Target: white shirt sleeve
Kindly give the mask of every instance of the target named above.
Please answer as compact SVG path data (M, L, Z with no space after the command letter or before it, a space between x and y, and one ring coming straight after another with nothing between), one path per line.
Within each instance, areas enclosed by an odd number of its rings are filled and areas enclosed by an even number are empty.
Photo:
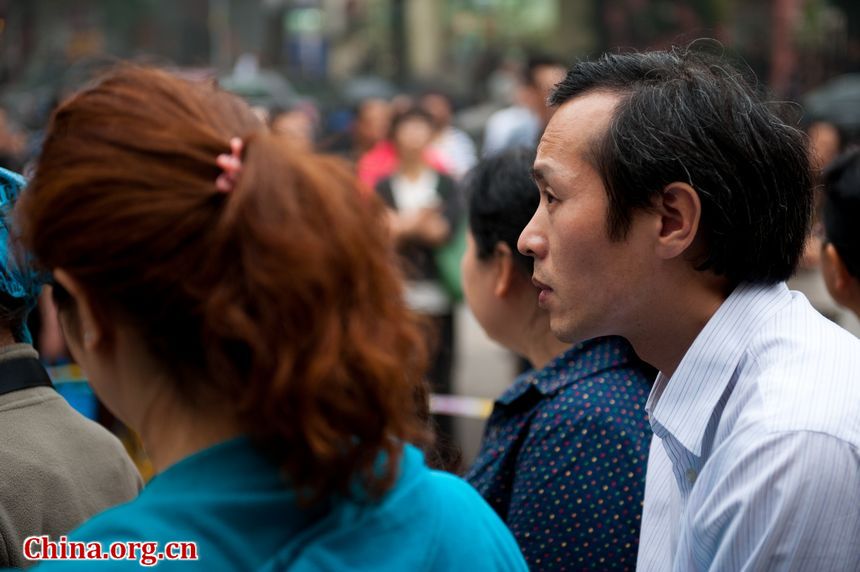
M707 480L692 491L689 506L697 508L683 517L674 570L816 570L860 570L860 455L852 445L829 435L806 431L771 433L752 442L742 437L729 440L716 450L697 478Z

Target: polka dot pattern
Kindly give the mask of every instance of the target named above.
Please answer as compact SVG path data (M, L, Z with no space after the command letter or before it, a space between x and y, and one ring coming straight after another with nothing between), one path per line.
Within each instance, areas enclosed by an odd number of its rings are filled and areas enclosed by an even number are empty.
M644 409L654 372L637 359L626 340L612 337L590 340L570 349L539 371L525 372L497 401L486 428L481 450L466 479L480 492L512 530L532 570L622 570L635 568L647 461L651 432Z

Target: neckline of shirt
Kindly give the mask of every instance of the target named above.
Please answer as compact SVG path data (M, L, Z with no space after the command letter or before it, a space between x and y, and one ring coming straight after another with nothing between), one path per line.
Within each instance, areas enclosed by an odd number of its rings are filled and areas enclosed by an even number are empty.
M610 336L587 340L571 347L551 360L548 364L539 370L531 369L519 375L511 386L497 399L497 403L508 405L521 398L532 386L544 396L552 395L562 389L607 369L624 365L631 360L630 344L621 337ZM604 363L589 359L590 353L603 348L612 357Z
M727 388L752 339L765 323L781 308L790 302L791 295L786 284L782 282L772 285L740 284L720 306L692 343L671 378L659 373L646 405L654 433L662 439L670 434L694 455L701 456L704 435L713 412Z

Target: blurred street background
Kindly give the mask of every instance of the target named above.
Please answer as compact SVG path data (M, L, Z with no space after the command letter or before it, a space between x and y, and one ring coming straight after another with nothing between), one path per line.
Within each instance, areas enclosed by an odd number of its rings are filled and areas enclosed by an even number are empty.
M531 49L548 52L568 60L619 48L659 48L703 37L715 38L740 57L777 96L796 99L842 73L856 71L860 61L860 4L852 0L73 0L0 0L0 88L16 114L35 113L65 86L71 86L107 58L135 58L225 75L238 72L237 81L260 69L253 95L260 98L312 97L325 108L374 90L401 89L427 81L451 91L464 106L503 97L505 76ZM28 104L15 99L23 93L38 96Z

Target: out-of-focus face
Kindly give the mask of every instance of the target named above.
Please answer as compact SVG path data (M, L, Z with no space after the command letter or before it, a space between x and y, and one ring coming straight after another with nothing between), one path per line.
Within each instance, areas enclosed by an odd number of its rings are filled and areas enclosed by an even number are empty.
M292 142L304 150L311 151L314 146L314 125L313 121L309 115L301 111L296 110L277 115L273 120L271 125L271 129L273 133L285 135L290 138Z
M811 166L816 170L820 170L828 166L839 155L840 141L840 136L837 128L828 123L822 122L812 124L808 130L809 140L809 153Z
M370 147L386 138L390 127L391 117L391 106L385 100L379 99L372 99L363 102L355 121L354 133L357 140L362 147Z
M428 94L422 98L421 105L434 119L439 126L446 126L450 124L452 119L453 113L451 106L446 98L437 94Z
M534 84L531 89L534 109L542 119L544 123L548 122L555 110L555 108L548 107L546 102L550 94L557 84L565 78L566 71L563 67L552 65L539 66L534 72L533 77Z
M544 101L548 98L555 86L565 78L566 71L562 66L548 65L538 67L535 71L534 76L535 84L539 91Z
M647 219L635 215L626 239L615 242L610 239L607 227L608 197L599 173L589 161L589 152L597 138L604 133L612 117L618 97L610 94L595 92L572 99L561 106L551 120L540 142L534 166L535 175L541 194L539 207L519 238L518 249L535 258L533 278L540 289L539 304L550 312L550 328L558 338L568 342L575 342L601 335L624 335L636 319L636 305L647 299L650 278L657 269Z
M393 141L398 151L402 155L413 155L422 153L430 143L433 136L433 127L428 121L420 117L408 117L400 122L393 135Z

